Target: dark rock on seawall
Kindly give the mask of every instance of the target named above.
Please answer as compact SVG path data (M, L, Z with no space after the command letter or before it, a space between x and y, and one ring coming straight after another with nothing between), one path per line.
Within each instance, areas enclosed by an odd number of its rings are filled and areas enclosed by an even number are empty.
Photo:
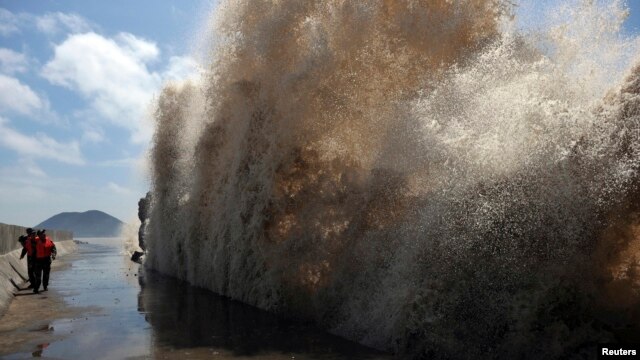
M151 192L147 192L146 196L140 199L138 203L138 216L141 223L139 229L138 235L139 247L144 250L146 250L144 238L145 236L145 229L149 215L149 210L152 198Z

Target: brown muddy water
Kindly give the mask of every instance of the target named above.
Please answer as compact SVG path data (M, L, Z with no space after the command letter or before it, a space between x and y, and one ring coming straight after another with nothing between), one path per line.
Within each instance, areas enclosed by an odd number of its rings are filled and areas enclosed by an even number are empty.
M33 339L15 349L10 348L0 349L0 359L20 359L34 357L57 359L143 359L147 358L170 359L176 358L187 359L383 359L389 356L324 332L312 326L282 319L250 306L221 297L213 293L152 272L146 272L137 264L130 262L122 253L120 239L82 239L90 242L78 245L78 252L65 258L69 266L64 266L51 274L50 291L44 295L24 297L32 301L46 301L59 296L66 308L46 324L4 332L3 336L14 336L17 332L32 333Z

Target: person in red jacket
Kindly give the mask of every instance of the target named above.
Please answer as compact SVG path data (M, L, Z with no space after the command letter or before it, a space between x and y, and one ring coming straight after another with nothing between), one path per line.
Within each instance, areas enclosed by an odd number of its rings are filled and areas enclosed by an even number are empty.
M28 276L30 284L28 288L33 288L35 283L35 255L33 252L35 248L36 232L31 228L26 228L26 235L22 235L19 240L23 247L21 254L20 259L23 259L25 255L27 256L28 272Z
M52 260L56 257L57 253L54 242L45 234L46 230L42 229L37 232L37 237L35 255L35 283L33 292L37 294L42 283L44 291L47 291Z

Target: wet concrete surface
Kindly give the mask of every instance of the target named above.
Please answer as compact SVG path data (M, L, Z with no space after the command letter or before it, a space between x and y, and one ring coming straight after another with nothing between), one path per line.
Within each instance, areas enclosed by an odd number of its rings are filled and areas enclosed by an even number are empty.
M216 359L385 359L389 356L326 333L314 327L282 319L253 307L218 296L210 292L152 272L146 273L122 254L120 240L91 239L89 244L79 244L77 253L66 257L67 266L58 267L51 275L50 291L39 295L27 296L0 320L0 334L6 341L0 341L0 359L20 359L32 357L71 359Z

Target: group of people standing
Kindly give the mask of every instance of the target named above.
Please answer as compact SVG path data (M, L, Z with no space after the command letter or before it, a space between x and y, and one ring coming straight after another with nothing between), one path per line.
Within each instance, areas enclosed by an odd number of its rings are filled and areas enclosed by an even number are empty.
M33 288L34 293L38 294L41 284L44 291L47 291L52 260L54 260L57 254L55 245L51 239L46 233L46 229L35 231L31 228L26 228L26 235L20 236L19 241L23 247L20 259L23 259L26 254L27 258L29 283L29 288Z

